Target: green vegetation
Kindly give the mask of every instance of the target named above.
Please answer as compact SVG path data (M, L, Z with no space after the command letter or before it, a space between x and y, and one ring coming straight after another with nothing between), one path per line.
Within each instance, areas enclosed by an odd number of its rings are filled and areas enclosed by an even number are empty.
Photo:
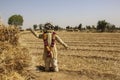
M24 21L22 16L20 15L13 15L8 19L8 23L9 25L22 26L23 25L23 21Z

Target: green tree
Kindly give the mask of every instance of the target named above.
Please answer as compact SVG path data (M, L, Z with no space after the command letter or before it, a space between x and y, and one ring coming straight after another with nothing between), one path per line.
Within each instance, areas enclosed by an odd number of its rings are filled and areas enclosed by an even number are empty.
M71 26L68 26L67 25L66 30L71 28L69 27Z
M23 25L23 21L24 21L22 16L20 15L12 15L8 20L8 24L11 25L18 26L22 26Z
M37 28L37 24L34 24L33 27L34 30L38 29Z
M115 25L108 23L106 27L106 28L108 32L112 32L115 31L116 28Z
M92 29L96 29L97 28L93 25L92 24Z
M82 30L82 24L79 24L78 29L81 30Z
M102 31L100 32L104 32L107 24L109 24L104 20L100 20L102 21L98 21L97 26L97 30Z
M39 29L42 30L43 30L43 26L44 28L43 24L39 24Z
M58 31L60 29L58 25L57 24L54 28L55 31Z
M86 29L90 30L91 28L92 27L88 25L87 27L86 25Z

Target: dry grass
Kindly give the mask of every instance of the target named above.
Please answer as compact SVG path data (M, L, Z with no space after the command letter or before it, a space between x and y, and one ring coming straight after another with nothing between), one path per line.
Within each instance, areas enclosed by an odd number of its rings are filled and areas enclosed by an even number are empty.
M25 70L25 68L30 66L31 56L29 53L28 49L25 48L18 45L18 37L19 39L18 33L19 33L17 28L9 27L1 27L0 30L0 80L26 80L21 76Z
M17 45L18 43L19 36L18 35L19 31L16 27L12 26L8 26L8 27L3 26L1 27L0 28L0 41L4 42L8 42L12 44L13 45Z

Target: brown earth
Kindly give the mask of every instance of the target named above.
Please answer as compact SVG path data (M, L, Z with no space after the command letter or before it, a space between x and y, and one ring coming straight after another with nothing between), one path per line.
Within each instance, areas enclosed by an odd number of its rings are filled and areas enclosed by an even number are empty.
M58 59L58 63L60 71L61 72L44 72L42 69L44 65L44 63L42 59L43 49L43 44L42 39L38 39L31 34L33 33L28 32L24 32L22 36L21 34L20 40L20 44L23 46L24 46L29 49L30 53L32 56L32 64L31 69L27 72L33 75L33 80L120 80L120 33L89 33L71 32L61 32L63 33L57 32L57 33L63 40L65 42L69 45L70 49L67 50L62 46L58 43L57 42L58 54L59 52Z

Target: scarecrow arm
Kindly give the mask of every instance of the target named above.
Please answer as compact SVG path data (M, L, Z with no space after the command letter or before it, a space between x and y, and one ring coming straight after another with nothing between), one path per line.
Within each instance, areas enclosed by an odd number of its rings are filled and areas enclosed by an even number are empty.
M39 34L34 31L31 29L30 30L35 37L39 38Z
M57 34L56 36L56 40L66 48L68 48L68 45L65 43L63 41Z

